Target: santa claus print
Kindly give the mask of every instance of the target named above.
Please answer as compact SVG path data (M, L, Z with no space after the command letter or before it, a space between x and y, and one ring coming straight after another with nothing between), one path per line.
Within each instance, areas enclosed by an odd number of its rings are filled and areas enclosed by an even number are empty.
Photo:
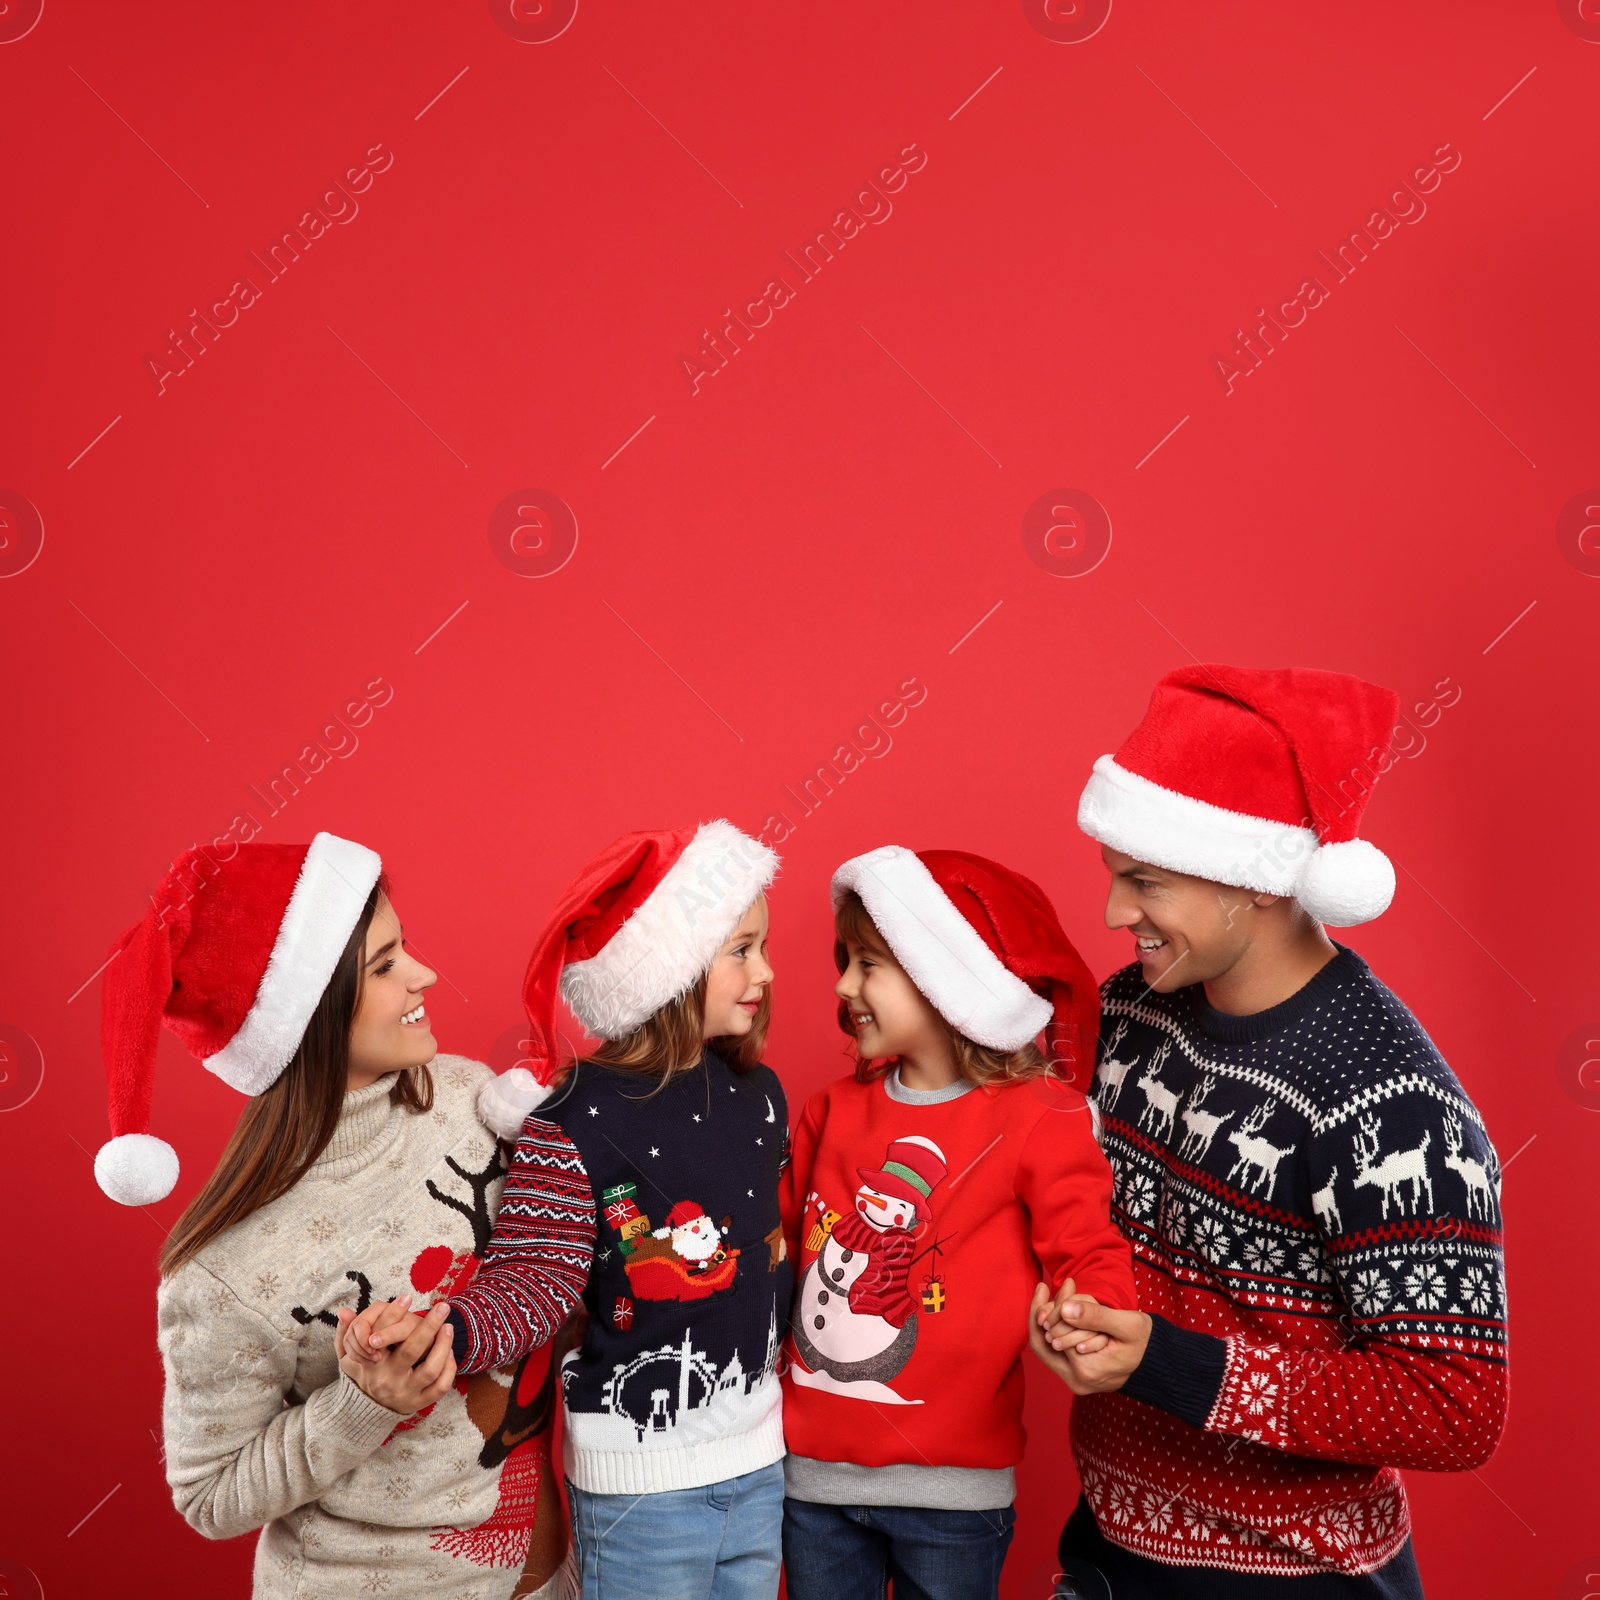
M723 1241L732 1219L724 1218L721 1224L714 1222L699 1203L684 1199L673 1206L663 1228L633 1235L624 1266L637 1298L649 1300L689 1300L706 1298L731 1288L737 1272L739 1249L726 1246Z
M715 1255L722 1247L722 1234L717 1224L694 1201L680 1201L669 1214L666 1227L653 1232L656 1239L670 1239L673 1249L691 1271L704 1271L710 1266Z
M846 1396L894 1404L921 1404L898 1395L888 1384L908 1363L916 1344L918 1317L908 1285L917 1239L934 1222L930 1197L947 1172L946 1158L937 1145L918 1135L892 1140L881 1167L857 1169L861 1180L850 1210L833 1213L823 1197L810 1197L824 1235L817 1255L804 1272L790 1325L798 1361L790 1370L793 1382Z

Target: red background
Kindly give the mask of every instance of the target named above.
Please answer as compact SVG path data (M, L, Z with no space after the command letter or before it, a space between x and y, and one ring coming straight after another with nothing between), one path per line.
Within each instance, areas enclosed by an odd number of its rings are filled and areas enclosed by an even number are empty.
M536 923L574 866L617 831L724 814L754 831L780 810L794 823L773 905L777 1007L769 1054L796 1100L844 1067L832 1013L826 874L845 856L888 841L992 853L1045 883L1099 975L1129 958L1100 922L1104 872L1073 818L1088 766L1129 730L1159 674L1190 659L1338 667L1397 688L1408 708L1459 689L1448 709L1420 712L1365 828L1402 869L1394 909L1347 937L1415 1009L1480 1105L1503 1158L1515 1355L1511 1427L1480 1473L1410 1477L1421 1563L1434 1596L1550 1595L1594 1548L1596 1095L1562 1091L1599 1014L1592 936L1596 546L1556 520L1600 479L1594 439L1597 26L1556 3L1118 5L1092 39L1056 43L1018 5L583 5L558 39L521 43L480 4L134 8L50 0L36 28L0 49L0 135L7 150L3 487L37 507L45 532L38 559L0 583L8 812L0 1018L9 1028L0 1120L11 1314L1 1560L29 1568L49 1595L244 1592L250 1541L208 1546L176 1518L160 1475L154 1260L159 1240L218 1152L241 1102L165 1040L153 1123L185 1163L177 1194L147 1212L119 1210L95 1190L89 1156L106 1135L95 969L174 853L251 811L272 840L334 830L382 850L415 941L444 976L433 1003L445 1047L484 1058L518 1018L518 983ZM1034 1371L1009 1595L1044 1600L1058 1524L1074 1496L1064 1393ZM1097 498L1115 530L1105 561L1073 579L1029 559L1021 522L1036 498L1069 486ZM519 577L490 551L490 511L527 487L566 501L580 541L559 573ZM394 155L352 217L270 284L249 263L375 143ZM1338 285L1315 262L1446 141L1462 158L1407 225ZM783 797L907 676L929 691L892 738L806 817ZM909 142L928 162L810 284L782 263ZM1239 327L1316 273L1332 294L1229 395L1211 366ZM275 817L250 797L376 677L394 696ZM783 274L796 298L694 395L679 368L712 320ZM145 365L184 315L251 275L262 297L159 396ZM14 510L0 564L27 536Z

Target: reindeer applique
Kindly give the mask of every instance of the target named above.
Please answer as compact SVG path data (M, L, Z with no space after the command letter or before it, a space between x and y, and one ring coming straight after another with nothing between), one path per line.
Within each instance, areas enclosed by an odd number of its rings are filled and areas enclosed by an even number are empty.
M1100 1106L1103 1112L1113 1109L1118 1101L1127 1075L1137 1064L1137 1059L1122 1061L1114 1057L1127 1032L1127 1020L1119 1019L1105 1045L1104 1055L1097 1074L1101 1085Z
M1218 1114L1202 1110L1200 1106L1216 1086L1215 1078L1207 1073L1199 1082L1180 1118L1187 1130L1177 1153L1179 1159L1199 1162L1205 1159L1217 1133L1226 1122L1236 1115L1236 1111Z
M1337 1165L1329 1168L1328 1184L1311 1195L1312 1210L1326 1233L1335 1234L1342 1232L1342 1219L1338 1208L1335 1189L1338 1175Z
M1483 1164L1473 1158L1463 1156L1463 1133L1461 1121L1453 1111L1445 1117L1444 1134L1447 1151L1443 1164L1448 1169L1456 1172L1463 1182L1466 1190L1466 1211L1469 1219L1480 1211L1486 1222L1491 1216L1491 1199L1498 1199L1498 1180Z
M500 1469L497 1507L485 1521L471 1528L436 1528L430 1546L479 1565L501 1568L523 1566L511 1600L534 1593L559 1570L567 1550L567 1526L550 1458L550 1434L556 1411L556 1382L562 1356L582 1337L580 1321L571 1318L548 1344L525 1354L515 1365L508 1384L489 1371L458 1379L455 1386L464 1399L467 1415L485 1441L477 1459L485 1470ZM473 1172L447 1156L445 1165L466 1184L470 1198L464 1200L425 1180L430 1197L467 1217L474 1237L471 1251L454 1251L440 1244L418 1253L409 1273L415 1290L444 1299L465 1289L476 1275L493 1231L487 1191L506 1170L497 1143L486 1166Z
M1428 1212L1434 1211L1434 1194L1426 1158L1432 1131L1425 1130L1418 1146L1408 1150L1392 1152L1386 1156L1381 1153L1381 1120L1374 1116L1361 1118L1362 1133L1355 1136L1354 1149L1357 1168L1352 1187L1372 1186L1382 1189L1382 1217L1387 1221L1391 1198L1401 1216L1407 1212L1406 1197L1402 1192L1402 1185L1410 1185L1410 1210L1418 1211L1421 1193L1426 1190Z
M1270 1201L1274 1193L1278 1166L1282 1159L1295 1151L1295 1146L1280 1148L1257 1136L1270 1120L1277 1108L1270 1099L1258 1106L1237 1129L1227 1135L1227 1141L1235 1146L1239 1154L1228 1174L1230 1183L1237 1176L1246 1192L1253 1194L1264 1187L1264 1198Z
M536 1593L562 1565L567 1551L567 1525L550 1455L550 1434L557 1407L556 1384L562 1356L582 1338L581 1313L565 1325L548 1344L521 1357L508 1380L489 1372L458 1378L454 1386L465 1402L467 1416L484 1440L477 1463L486 1470L500 1469L495 1510L475 1527L435 1527L430 1547L487 1568L523 1568L510 1600ZM498 1143L484 1166L473 1171L447 1155L444 1165L466 1186L467 1198L448 1192L429 1178L424 1183L430 1198L469 1219L472 1247L459 1249L443 1243L426 1247L414 1257L407 1274L412 1290L435 1299L447 1298L469 1287L480 1266L493 1230L488 1191L507 1172ZM357 1286L357 1313L372 1303L372 1287L365 1273L353 1269L344 1275ZM337 1328L337 1314L294 1306L290 1313L304 1326L319 1321ZM420 1424L435 1408L437 1402L398 1422L383 1445Z
M1152 1136L1171 1136L1179 1102L1179 1093L1165 1086L1159 1077L1171 1049L1170 1041L1164 1041L1155 1052L1149 1065L1135 1083L1145 1096L1147 1103L1138 1120L1140 1128L1144 1128L1148 1117Z

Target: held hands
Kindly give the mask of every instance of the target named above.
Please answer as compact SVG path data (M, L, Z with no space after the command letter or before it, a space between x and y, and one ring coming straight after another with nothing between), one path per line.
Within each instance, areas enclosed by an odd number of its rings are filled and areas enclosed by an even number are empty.
M410 1311L412 1296L408 1293L399 1296L392 1302L375 1301L358 1315L346 1307L338 1311L339 1329L336 1335L336 1353L342 1358L349 1355L368 1365L376 1365L384 1359L384 1351L410 1337L422 1324L425 1318ZM439 1302L431 1309L448 1311L448 1302Z
M1028 1317L1029 1341L1037 1357L1078 1395L1110 1392L1120 1389L1142 1360L1150 1338L1151 1322L1147 1314L1100 1306L1091 1295L1076 1293L1073 1280L1066 1279L1053 1298L1046 1283L1037 1285Z
M369 1307L363 1318L375 1311L391 1314L379 1332L351 1337L357 1319L348 1309L341 1311L336 1343L341 1370L373 1401L403 1416L410 1416L441 1398L454 1383L456 1371L451 1332L444 1324L449 1308L447 1302L437 1302L425 1317L414 1316L399 1301L380 1307ZM368 1345L365 1351L357 1351L358 1340ZM379 1353L369 1353L375 1340Z

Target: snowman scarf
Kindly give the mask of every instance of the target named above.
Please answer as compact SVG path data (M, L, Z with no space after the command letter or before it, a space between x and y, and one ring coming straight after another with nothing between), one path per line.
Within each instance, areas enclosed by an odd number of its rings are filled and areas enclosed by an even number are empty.
M866 1255L866 1265L847 1293L850 1309L858 1315L878 1315L896 1329L903 1327L916 1308L905 1287L915 1244L910 1234L902 1231L880 1233L852 1212L837 1219L830 1233L834 1241L844 1249Z

